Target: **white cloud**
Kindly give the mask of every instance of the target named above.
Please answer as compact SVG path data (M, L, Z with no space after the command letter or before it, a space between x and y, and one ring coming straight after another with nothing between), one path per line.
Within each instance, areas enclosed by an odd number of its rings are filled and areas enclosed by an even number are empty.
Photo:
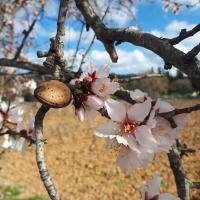
M119 58L117 63L112 63L109 56L106 51L93 50L90 55L89 58L93 63L95 67L98 67L105 64L109 64L111 67L113 72L117 73L121 73L125 74L132 73L137 74L145 71L151 68L151 67L155 67L155 64L159 62L162 62L158 57L154 60L152 62L152 57L148 57L145 53L140 50L137 49L132 51L129 51L118 49L117 52Z
M80 34L80 28L79 31L76 31L73 27L69 26L66 26L65 31L66 29L65 33L66 37L66 43L69 42L78 42L78 41ZM94 35L94 31L90 28L91 29L87 32L85 28L85 26L82 34L81 44L88 45L89 45Z

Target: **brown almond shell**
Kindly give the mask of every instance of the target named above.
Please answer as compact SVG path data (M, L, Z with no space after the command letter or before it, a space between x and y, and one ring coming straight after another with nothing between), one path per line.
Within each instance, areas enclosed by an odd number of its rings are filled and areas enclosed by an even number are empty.
M67 85L62 82L55 80L49 80L51 81L46 81L42 82L36 89L35 88L34 95L38 101L42 102L41 103L46 105L52 108L61 108L66 106L70 103L71 99L71 91Z

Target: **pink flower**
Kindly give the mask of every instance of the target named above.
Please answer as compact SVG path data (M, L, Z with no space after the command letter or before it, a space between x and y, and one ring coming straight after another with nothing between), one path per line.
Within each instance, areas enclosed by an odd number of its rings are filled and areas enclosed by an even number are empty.
M75 114L78 115L78 119L82 121L84 120L85 112L95 110L95 111L100 109L104 107L104 103L105 101L109 96L109 95L114 93L118 90L119 86L119 84L110 80L108 77L110 72L110 68L107 66L103 66L97 70L92 70L94 69L90 68L89 72L81 75L80 79L75 79L70 82L73 85L77 86L78 90L78 92L73 95L73 103L75 107Z
M187 119L185 114L181 114L173 117L174 121L177 126L176 128L172 128L170 122L165 119L162 117L157 116L153 119L156 121L155 127L152 129L152 133L156 140L158 144L157 148L156 153L169 152L178 137L178 131L186 125ZM168 103L159 99L158 99L152 111L152 112L155 117L155 112L162 113L169 112L174 110L174 107Z
M151 132L151 126L146 125L146 118L149 114L151 109L151 101L145 101L142 103L137 103L128 109L121 103L111 99L110 99L105 102L105 106L107 110L108 114L111 119L108 123L104 124L99 127L95 129L95 135L111 139L116 139L118 143L123 145L123 148L119 155L117 163L119 164L121 168L128 172L133 171L131 170L137 166L141 166L145 167L148 160L152 160L154 150L157 146L157 143Z
M10 105L5 102L0 102L0 128L2 125L2 123L5 119L8 122L12 123L17 125L22 122L23 118L24 110L20 107L12 104Z
M106 97L110 95L110 94L114 94L118 89L119 87L119 83L112 81L108 78L100 78L96 79L91 85L91 88L92 92L101 97Z
M75 114L78 118L79 121L82 122L84 121L85 115L85 110L83 106L78 107L80 108L75 109Z
M149 180L148 186L142 185L140 189L142 198L142 200L180 200L179 198L174 196L174 195L167 193L160 194L160 177L154 173L153 178L150 182Z

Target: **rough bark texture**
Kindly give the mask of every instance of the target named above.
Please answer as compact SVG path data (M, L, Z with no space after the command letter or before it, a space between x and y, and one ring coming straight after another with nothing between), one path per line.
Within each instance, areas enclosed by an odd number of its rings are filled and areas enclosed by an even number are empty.
M178 195L181 199L182 200L188 200L190 199L189 194L189 187L190 189L189 183L185 175L185 173L182 162L180 157L180 153L176 146L175 145L168 155L169 162L175 178L176 186Z
M61 199L53 183L49 174L48 169L45 162L44 153L44 148L43 129L43 120L45 116L46 113L48 112L49 108L43 105L42 105L38 111L35 117L35 124L36 142L36 157L37 165L39 170L40 176L47 191L51 200L59 200Z

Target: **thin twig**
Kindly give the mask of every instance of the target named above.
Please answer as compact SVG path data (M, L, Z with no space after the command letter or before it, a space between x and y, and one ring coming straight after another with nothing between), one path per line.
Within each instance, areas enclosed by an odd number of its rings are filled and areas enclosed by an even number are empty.
M96 37L95 33L91 41L89 46L88 47L86 51L83 55L80 63L79 70L77 71L81 71L82 66L84 63L84 61L87 55L91 49L94 43ZM103 17L102 15L101 21L103 21L104 20L106 16L109 11L111 4L113 0L112 0L110 1L109 2L109 3L105 11Z
M197 25L192 29L188 31L186 29L182 29L179 35L180 36L174 37L176 38L168 39L168 40L170 44L174 45L179 43L185 39L192 36L198 32L200 31L200 24Z
M189 184L190 188L195 189L200 189L200 182L193 182L189 181Z
M82 23L81 29L78 41L76 47L76 48L73 58L72 63L70 67L73 67L74 65L75 60L78 52L81 40L83 32L85 25L86 24Z
M178 108L173 110L173 111L163 113L159 113L159 116L163 117L168 120L169 119L176 115L182 114L185 113L191 113L191 112L200 110L200 104L196 104L196 105L190 107L182 108L178 109Z
M14 60L18 59L23 48L28 37L32 31L38 19L38 16L39 18L41 12L43 12L43 7L37 16L33 21L27 31L25 29L23 33L24 33L24 36L20 46L19 47L13 59Z
M51 177L49 174L48 169L45 162L44 155L44 148L43 129L43 120L45 116L46 113L48 112L49 108L43 105L42 105L38 111L35 117L35 124L36 142L36 158L37 164L41 178L46 189L48 193L51 200L59 200L61 199L59 194L56 189L51 179Z

